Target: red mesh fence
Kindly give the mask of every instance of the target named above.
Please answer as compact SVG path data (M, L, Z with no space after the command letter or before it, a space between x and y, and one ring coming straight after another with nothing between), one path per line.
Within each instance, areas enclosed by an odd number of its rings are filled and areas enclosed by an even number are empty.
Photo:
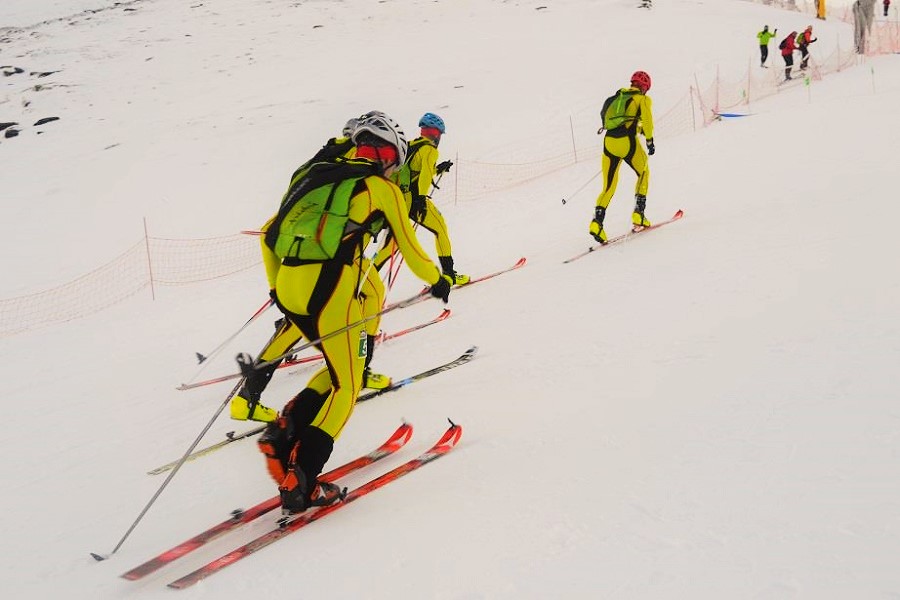
M168 239L149 237L138 242L110 262L73 281L45 291L18 297L0 300L0 338L25 331L89 315L128 298L149 287L163 285L184 285L225 277L260 265L259 239L255 236L236 234L231 236L201 239ZM466 202L511 188L583 161L599 161L600 149L596 132L600 124L599 106L586 108L570 116L567 122L547 121L545 130L534 139L540 143L523 144L521 139L491 153L505 158L503 162L485 162L454 157L454 170L441 180L439 201L444 202ZM721 118L722 113L749 107L751 103L790 89L779 85L781 70L772 68L761 73L749 67L745 72L718 76L703 88L697 81L671 106L656 108L654 137L665 138L694 132ZM854 48L837 48L824 58L812 59L803 83L807 83L858 64L861 59ZM886 20L873 23L867 46L867 54L888 54L900 51L900 24ZM802 0L754 0L763 3L815 14L815 2ZM852 12L845 10L838 14L829 13L829 17L852 21Z

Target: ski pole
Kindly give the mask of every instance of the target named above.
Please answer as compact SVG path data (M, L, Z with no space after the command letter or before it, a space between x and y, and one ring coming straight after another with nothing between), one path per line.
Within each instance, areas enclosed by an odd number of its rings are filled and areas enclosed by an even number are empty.
M198 363L201 364L218 353L223 347L235 338L249 325L264 312L274 304L274 301L270 298L247 320L245 324L240 327L237 331L226 339L210 352L208 354L204 355L198 352L195 353L198 359Z
M238 392L244 384L245 378L242 378L234 388L228 395L223 403L219 406L210 420L174 466L165 480L122 537L110 553L103 555L95 553L90 554L95 560L100 561L107 559L113 554L117 552L170 482L189 457L204 436L224 409Z
M316 339L290 349L286 352L269 360L247 365L243 365L250 371L258 371L274 365L285 358L299 352L314 346L327 339L339 334L347 331L399 308L403 308L417 303L429 297L429 288L426 289L406 299L393 304L389 305L378 312L323 335Z
M333 335L341 332L372 319L380 315L398 308L409 306L428 298L428 288L411 298L387 305L381 312L354 323L345 328L298 347L292 347L282 355L275 358L265 364L255 365L248 354L246 358L242 356L239 362L242 372L233 373L201 382L188 384L183 383L175 388L182 391L206 385L222 382L244 376L256 370L277 362L284 358L308 348ZM262 354L275 337L273 337L260 353Z
M570 199L576 195L594 180L600 173L600 170L591 176L586 182L579 187L576 191L569 195ZM565 205L567 203L567 199L564 197L562 200L562 204Z
M394 258L398 252L395 251L392 255L391 262L389 263L387 292L390 292L397 279L405 257L400 253L400 258L395 261ZM416 232L419 224L418 222L413 222L413 231ZM394 264L396 261L396 267Z
M443 175L443 174L448 171L440 171L438 174L436 179L432 181L432 185L434 189L440 189L438 185Z
M399 270L403 260L402 255L398 260L396 257L396 253L392 253L391 258L388 264L387 283L387 292L390 292L399 274Z

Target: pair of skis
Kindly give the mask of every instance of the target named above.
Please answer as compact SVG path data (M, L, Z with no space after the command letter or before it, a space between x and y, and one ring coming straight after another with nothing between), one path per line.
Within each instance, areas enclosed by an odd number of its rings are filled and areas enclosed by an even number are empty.
M661 227L679 220L684 216L683 210L678 209L672 218L665 221L659 222L647 227L635 229L623 234L610 238L604 243L599 243L591 246L585 251L579 253L563 261L563 263L570 263L605 247L621 243L631 239L635 236Z
M472 346L461 355L450 361L400 380L394 382L386 388L363 393L357 398L357 402L363 402L384 394L395 391L416 382L464 364L472 360L477 352L477 346ZM228 432L225 439L194 452L187 457L184 461L191 461L211 453L237 441L258 435L264 431L266 425L262 425L241 433ZM180 461L176 460L147 471L148 475L157 475L168 471L175 467Z
M167 585L172 588L181 589L191 586L280 539L336 511L366 495L445 455L457 445L462 433L462 428L450 421L450 426L437 442L425 452L380 476L348 491L342 501L328 506L313 508L303 513L280 519L271 530ZM152 574L180 558L224 535L280 507L280 499L276 496L245 510L235 511L230 518L167 550L122 575L125 579L138 580ZM374 450L320 476L321 481L333 482L395 453L408 443L414 430L411 425L404 422L383 444Z
M521 257L513 265L485 275L472 279L468 282L454 288L464 288L482 282L523 267L526 263L526 257ZM182 391L236 379L242 376L241 372L191 383L183 383L176 388ZM449 317L450 313L449 309L444 309L441 314L432 320L383 337L381 341L393 339L442 321ZM407 306L426 300L431 297L426 287L417 295L413 301L406 300L386 305L382 310L386 312L399 308L401 304ZM285 368L319 360L321 360L321 354L298 359L285 361L277 368Z
M432 319L405 329L389 334L380 333L376 338L376 345L391 340L425 328L431 325L441 322L450 316L451 311L445 308L439 315ZM193 389L239 378L243 375L240 373L233 373L231 374L209 379L187 384L183 383L176 388L181 391ZM319 354L309 356L286 360L277 367L279 369L312 363L323 360L323 356Z

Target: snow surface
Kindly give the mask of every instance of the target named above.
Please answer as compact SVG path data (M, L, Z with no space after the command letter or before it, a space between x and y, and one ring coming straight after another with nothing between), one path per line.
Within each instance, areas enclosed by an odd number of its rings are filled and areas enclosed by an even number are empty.
M367 474L382 472L430 446L451 418L465 428L460 446L451 454L182 593L164 585L264 530L269 520L248 527L138 583L117 577L132 566L276 492L252 440L185 464L116 553L97 564L88 552L110 553L164 480L144 472L180 456L222 404L229 384L182 393L173 388L197 375L194 351L209 351L239 327L266 297L262 267L224 280L142 294L91 317L0 340L7 423L1 442L2 597L35 599L268 598L684 598L900 598L900 375L900 279L896 265L900 63L890 55L753 104L752 115L656 142L647 216L658 221L684 208L683 221L566 266L560 262L590 244L586 231L599 183L573 193L599 169L589 160L500 193L458 204L435 195L450 226L459 270L479 275L528 256L525 269L451 296L448 321L383 346L374 359L378 369L401 378L479 345L478 358L466 366L360 406L337 443L330 467L369 450L406 418L417 429L408 447ZM36 109L62 118L44 133L0 141L2 298L60 285L111 260L141 236L143 216L165 237L209 238L259 226L274 209L290 172L356 113L384 109L415 133L415 119L428 109L448 121L441 154L503 164L517 146L541 157L541 135L568 126L567 114L598 104L638 68L651 72L657 115L716 70L738 74L756 61L756 33L764 22L790 32L812 17L745 2L658 1L652 11L635 10L633 0L429 1L144 0L93 13L74 13L114 3L2 1L0 31L0 63L35 71L64 70ZM224 350L202 376L231 372L237 351L256 352L271 332L269 313ZM634 176L625 170L606 222L611 235L628 227ZM264 397L278 408L303 386L310 371L278 374ZM434 301L386 316L382 328L393 331L432 317L441 309ZM817 54L853 40L847 23L817 22ZM21 119L21 82L3 80L0 121ZM251 425L217 418L203 445ZM421 285L406 271L391 296L399 299Z

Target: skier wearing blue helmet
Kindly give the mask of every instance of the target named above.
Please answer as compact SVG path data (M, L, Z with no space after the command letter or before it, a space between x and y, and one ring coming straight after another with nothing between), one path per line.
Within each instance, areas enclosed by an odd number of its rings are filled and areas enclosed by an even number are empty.
M442 118L434 113L428 112L422 116L418 124L420 128L433 128L438 130L443 135L446 131L444 122Z
M435 113L427 112L419 120L420 136L409 143L409 151L404 167L395 174L393 179L402 190L409 209L409 218L421 225L435 236L435 246L442 271L457 285L467 284L471 277L455 272L452 248L447 225L442 215L430 198L432 185L437 189L434 179L449 171L452 164L450 160L438 163L439 154L437 150L441 137L446 131L444 120ZM382 245L374 259L376 268L380 269L396 250L389 236Z

